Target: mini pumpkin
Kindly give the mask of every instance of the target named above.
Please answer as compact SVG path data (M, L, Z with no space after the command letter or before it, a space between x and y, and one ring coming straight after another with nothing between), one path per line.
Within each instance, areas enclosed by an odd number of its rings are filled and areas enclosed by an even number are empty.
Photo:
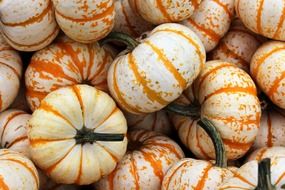
M30 157L29 144L28 138L27 135L27 128L28 122L31 117L31 115L23 111L14 109L10 109L5 111L0 114L0 144L2 148L10 149L14 151L19 152L23 154L28 157Z
M38 190L39 188L39 178L37 170L32 162L27 158L21 154L18 153L11 150L5 149L0 149L0 188L4 190L22 190L26 189L33 190Z
M182 24L188 27L194 31L199 37L202 41L204 45L207 52L213 50L218 44L221 38L226 34L230 27L230 25L234 15L234 0L203 0L201 4L191 17L183 21Z
M28 136L30 143L31 156L36 165L52 178L56 183L71 184L78 184L80 185L93 183L113 171L118 161L122 158L126 151L127 143L127 139L125 136L127 129L126 121L121 111L117 108L115 103L109 95L90 86L86 85L76 85L74 86L61 88L52 92L42 100L40 107L32 114L29 124Z
M129 189L152 190L160 190L162 180L166 172L170 166L178 161L185 156L180 147L172 140L167 137L151 131L137 130L129 133L129 139L128 152L119 163L114 171L108 176L99 181L96 185L96 190L118 190L116 189L124 190Z
M83 1L73 0L52 0L55 7L55 13L56 19L58 24L65 34L74 40L79 42L86 43L90 43L95 42L105 37L112 29L114 25L115 13L114 4L114 0L100 0L96 1L88 0Z
M110 92L122 109L134 114L139 114L155 112L161 109L180 96L183 91L191 84L198 75L205 62L205 51L201 42L197 36L189 29L185 26L173 23L168 23L156 27L138 46L138 42L128 39L127 41L134 49L125 55L118 56L108 70L108 84ZM123 38L118 35L109 37L109 39Z
M2 33L7 42L14 48L21 51L34 51L39 50L45 47L51 43L57 35L59 31L55 18L53 5L51 0L41 0L33 1L35 0L16 1L2 0L0 6L0 15L1 13L0 24Z
M285 109L285 61L284 63L285 55L285 42L271 41L262 45L255 53L251 60L250 69L251 75L261 89L273 103L281 108Z
M107 91L107 71L113 59L107 51L96 43L87 45L79 43L63 36L59 41L42 50L35 53L31 59L25 74L25 81L27 90L26 92L27 100L31 110L35 110L39 106L41 101L48 93L61 87L74 85L80 83L92 85L101 90Z
M247 161L256 160L260 161L266 158L281 157L285 157L285 147L278 146L274 146L272 147L266 147L260 148L251 153L247 158Z

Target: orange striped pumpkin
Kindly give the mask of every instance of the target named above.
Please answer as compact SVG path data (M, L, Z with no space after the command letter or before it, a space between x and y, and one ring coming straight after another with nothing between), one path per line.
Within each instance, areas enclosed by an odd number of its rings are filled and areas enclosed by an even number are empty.
M18 52L17 52L11 48L11 46L7 44L2 35L0 33L0 112L5 110L6 109L12 104L16 97L20 87L20 81L22 74L22 62Z
M198 7L202 0L174 0L170 1L156 0L134 0L134 5L136 13L137 12L146 20L151 23L156 24L168 23L173 22L177 22L181 21L190 17L193 13Z
M0 6L1 17L0 20L0 24L3 36L12 47L18 50L23 51L34 51L39 50L45 47L51 43L57 35L59 31L55 18L54 13L54 9L51 0L25 0L25 2L20 1L16 1L2 0Z
M251 75L261 89L273 103L281 108L285 109L285 61L284 63L285 55L285 42L272 41L266 43L259 48L254 55L251 60L250 69Z
M255 149L258 148L266 147L279 146L285 146L285 111L280 110L276 109L267 109L262 111L262 115L261 119L260 128L254 144L253 146Z
M76 85L74 86L61 88L50 93L43 99L39 108L33 112L32 117L29 122L28 136L30 143L31 156L35 164L52 178L56 183L71 184L78 184L80 185L93 183L114 170L117 163L125 154L127 145L127 139L125 136L127 129L126 121L121 111L117 108L115 103L109 95L90 86L86 85ZM115 138L120 135L119 142L111 142L110 138ZM103 136L101 139L100 134ZM105 137L109 135L109 138Z
M247 157L247 161L256 160L260 161L265 158L281 157L285 157L285 147L281 146L274 146L272 147L263 147L258 149L253 152Z
M155 112L161 109L180 96L183 91L191 84L198 75L205 62L205 51L201 42L197 36L189 29L182 25L171 23L160 25L153 30L147 38L143 39L141 43L132 51L128 54L119 56L115 59L108 72L108 83L109 89L113 97L122 108L130 113L139 114Z
M110 175L106 177L101 180L95 185L97 190L122 190L129 189L152 190L160 190L162 180L166 172L170 166L184 157L184 154L180 147L172 140L168 138L157 133L151 131L137 130L129 133L129 139L128 152L119 163L114 171Z
M241 68L246 71L249 72L250 62L253 55L257 49L264 41L264 39L253 33L245 27L239 19L235 19L233 22L229 31L219 43L217 47L210 53L209 58L213 60L222 60L230 62L235 64L240 68Z
M204 45L207 52L213 50L218 44L220 40L226 33L230 27L231 21L233 17L234 13L234 0L203 0L201 4L191 17L181 23L194 31L199 37L202 41Z
M126 113L124 114L127 120L127 122L129 130L136 130L143 129L147 130L154 131L167 135L172 135L173 130L172 129L173 126L172 125L170 121L167 113L163 110L160 111L148 114L140 115L135 115L130 113Z
M31 109L34 110L39 106L41 101L48 93L61 87L83 83L92 85L101 90L106 91L108 90L107 83L107 70L112 62L113 60L110 54L96 43L88 45L78 43L66 38L62 38L57 42L42 50L35 53L33 56L25 74L25 81L27 90L26 92L27 100Z
M204 68L195 82L194 87L195 96L201 107L200 116L202 118L206 118L213 122L222 137L227 153L227 159L234 160L243 156L251 147L257 135L260 123L261 109L259 101L257 96L256 87L253 81L247 73L233 64L222 61L209 61ZM178 131L179 136L184 145L190 149L198 158L209 159L215 157L213 144L208 136L205 132L197 123L197 119L178 115L174 115L172 119L175 127Z
M31 115L23 111L14 109L10 109L5 111L0 114L0 144L2 148L10 149L11 150L22 153L23 154L28 157L30 157L29 144L28 138L27 135L27 130L28 122L31 117Z
M0 188L4 190L38 190L39 188L39 178L37 170L32 162L27 158L21 154L18 153L11 150L5 149L0 149Z
M285 21L285 4L283 0L249 0L251 1L245 0L235 0L235 6L236 12L239 18L240 18L247 28L256 33L272 39L279 40L285 40L285 24L284 19Z
M154 26L143 19L141 17L135 9L134 4L135 0L116 0L115 3L115 9L116 13L115 20L115 24L113 30L117 32L122 32L130 35L134 37L138 37L144 32L151 30Z
M76 41L84 43L90 43L95 42L103 38L108 35L111 31L114 25L115 13L114 4L114 0L99 0L95 1L87 0L83 1L73 0L52 0L55 7L55 14L57 22L59 26L67 36Z

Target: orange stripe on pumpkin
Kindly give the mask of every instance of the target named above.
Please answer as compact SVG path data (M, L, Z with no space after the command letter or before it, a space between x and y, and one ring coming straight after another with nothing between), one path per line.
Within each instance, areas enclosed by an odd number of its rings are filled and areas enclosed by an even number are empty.
M157 7L160 11L164 17L165 18L167 19L167 22L172 22L173 21L171 17L168 13L166 8L164 7L163 2L162 0L156 0L156 3Z
M130 154L130 165L131 169L130 167L130 172L134 177L135 184L136 186L136 190L139 190L140 189L139 182L139 178L136 165L135 162L135 161L132 154Z
M44 139L38 138L40 139L29 139L29 141L31 146L35 146L40 144L44 144L52 142L60 141L73 140L73 138L68 138L52 139Z
M224 4L218 0L213 0L213 2L214 2L223 8L224 10L227 14L230 19L234 16L233 15L229 9L227 5Z
M234 177L238 178L239 179L245 183L251 186L255 187L257 186L253 184L245 178L238 173L233 171L232 172L234 173Z
M188 161L186 161L180 165L173 171L172 172L170 176L168 177L167 182L165 182L164 184L165 187L165 183L166 183L166 186L165 190L169 190L169 187L171 180L178 170L180 170L180 168L181 168L188 164ZM180 179L182 176L183 175L180 175Z
M242 143L234 141L230 139L228 139L222 138L223 141L226 146L228 146L233 149L244 150L248 150L251 146L253 143L253 142L246 143Z
M275 183L274 186L276 186L285 176L285 172L283 172L278 178Z
M284 0L283 2L283 6L282 15L280 17L276 31L274 34L273 38L279 38L280 34L280 29L281 31L285 18L285 9Z
M285 71L283 71L280 77L276 78L273 83L270 89L268 90L267 95L273 99L274 101L275 99L274 94L277 93L278 87L282 86L281 85L280 82L285 79ZM282 95L282 92L281 93Z
M15 139L11 142L8 144L6 148L11 148L13 145L18 143L19 142L26 140L28 140L28 137L26 136L22 136L24 137L19 137Z
M259 4L257 11L256 21L257 23L256 30L257 28L257 33L260 33L258 34L262 33L261 21L262 13L263 8L264 0L258 0Z
M3 190L10 190L9 186L5 183L4 179L0 174L0 189Z
M194 189L195 190L203 190L206 182L206 180L209 176L209 172L212 167L212 164L209 163L207 167L205 168L203 173L199 181L198 182L198 183Z
M113 107L115 108L110 112L111 113L107 115L98 125L93 128L93 130L94 130L99 127L103 124L113 115L117 112L120 111L117 107Z
M109 55L106 51L102 62L102 63L98 65L98 68L97 66L96 71L94 75L89 77L91 78L89 79L91 82L97 78L104 70L106 66L109 62L108 61Z
M108 153L115 163L117 163L119 160L119 158L118 158L109 150L103 145L101 145L101 144L97 142L96 145L100 146L103 150L104 148L104 152L105 151Z
M76 96L77 99L80 105L81 113L82 111L82 117L84 121L85 119L84 113L85 109L85 108L81 93L80 88L79 88L76 86L72 86L72 88L71 86L72 90Z
M257 154L255 159L259 161L261 161L264 155L267 150L267 148L264 148L257 153L259 154Z
M154 141L150 141L152 140L148 141L149 142L142 145L150 147L157 146L159 146L167 149L172 153L174 153L177 158L182 159L183 154L182 156L176 149L176 147L170 144L161 143Z
M80 146L80 162L79 169L77 177L74 182L76 184L80 184L81 177L82 173L83 157L83 146Z

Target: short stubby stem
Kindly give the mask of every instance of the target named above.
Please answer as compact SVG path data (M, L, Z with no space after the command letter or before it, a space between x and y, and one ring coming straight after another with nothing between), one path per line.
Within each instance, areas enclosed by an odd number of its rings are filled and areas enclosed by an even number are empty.
M174 103L171 103L164 109L168 111L179 115L191 117L191 118L196 119L200 118L200 113L201 108L200 105L196 104L186 105L182 105Z
M99 42L101 46L107 43L112 42L116 42L114 41L120 42L126 45L127 47L127 49L131 50L133 49L140 44L139 42L130 36L124 33L118 32L111 32L110 34Z

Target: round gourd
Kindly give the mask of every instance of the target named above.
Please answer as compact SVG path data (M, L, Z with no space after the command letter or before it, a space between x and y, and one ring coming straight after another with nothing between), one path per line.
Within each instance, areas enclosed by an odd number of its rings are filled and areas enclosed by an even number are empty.
M136 11L134 6L135 0L116 0L115 3L115 9L116 13L115 20L115 24L113 30L117 32L122 32L130 35L134 37L138 37L144 32L151 30L154 26L143 19L141 17Z
M125 116L127 120L129 130L134 130L143 129L147 130L154 131L167 135L172 135L173 130L172 125L170 121L167 113L163 110L160 111L148 114L140 115L136 115L129 113L125 113Z
M247 158L247 161L256 160L260 161L265 158L281 157L285 157L285 147L278 146L274 146L272 147L266 147L260 148L251 153Z
M31 109L34 110L39 106L41 101L48 93L61 87L83 83L84 84L89 84L101 90L106 91L108 90L107 83L107 70L112 62L112 58L111 55L96 43L88 45L78 43L66 38L62 38L57 42L42 50L35 53L33 56L25 74L25 81L27 90L26 92L27 100Z
M2 0L0 4L0 24L3 36L10 45L14 48L21 51L34 51L39 50L45 47L51 43L57 35L59 31L55 18L54 13L54 8L51 0L27 0L23 1L17 0L9 1L11 0Z
M4 190L38 190L39 188L39 179L37 170L32 162L27 158L21 154L18 153L11 150L5 149L0 149L0 188Z
M87 43L97 42L99 40L105 37L112 29L114 25L115 13L114 4L114 0L87 0L83 1L73 0L52 0L55 7L55 14L57 22L59 26L67 36L78 42Z
M240 18L247 28L256 33L272 39L279 40L285 40L285 25L284 21L285 19L284 14L285 4L283 0L274 0L276 1L268 0L236 0L235 3L236 15Z
M281 108L285 109L285 61L284 63L285 57L285 42L272 41L264 44L258 49L252 58L250 68L251 75L261 89L273 103Z
M19 54L8 45L1 34L0 35L0 112L5 110L6 109L12 104L16 97L20 87L20 81L22 74L22 62Z
M108 176L99 181L96 185L96 190L106 190L129 189L152 190L160 190L163 177L170 166L178 161L185 156L181 149L175 142L168 138L151 131L138 130L129 133L129 139L128 152L119 163L114 171Z
M249 72L249 68L251 59L253 55L257 49L262 43L264 40L260 37L248 30L242 23L239 19L235 19L233 22L229 31L219 43L217 47L213 50L209 56L210 59L215 60L222 60L230 62L235 64L240 68L241 68L246 71Z
M3 148L9 149L23 154L28 157L30 157L29 144L28 138L27 135L27 128L28 122L31 117L31 115L23 111L14 109L10 109L5 111L0 114L0 146Z
M115 167L118 161L122 158L126 151L127 139L125 136L127 129L126 121L122 113L116 106L115 102L105 93L87 85L76 85L74 86L61 88L52 92L42 100L40 107L33 113L29 123L28 137L31 145L31 156L36 165L51 177L56 183L71 184L78 184L80 185L93 183L98 180L103 176L108 175Z
M184 145L190 149L198 158L208 159L215 158L214 149L213 145L205 131L197 125L197 118L206 118L213 122L217 129L219 131L227 152L227 159L234 160L243 156L251 147L257 135L260 123L261 111L260 103L257 96L256 87L253 81L247 73L235 65L234 64L222 61L208 61L194 84L194 88L196 100L192 105L195 109L196 115L194 118L177 115L173 116L174 125L178 132L180 138Z
M220 40L226 33L230 27L231 21L234 15L234 0L203 0L201 4L191 17L181 23L194 31L199 37L202 41L204 45L207 52L213 50L218 44Z
M151 23L156 24L175 22L177 22L181 21L190 17L193 13L198 7L202 0L188 0L190 1L178 0L167 1L161 0L134 0L134 3L135 11L139 13L143 18Z
M115 59L108 72L108 84L110 92L119 105L125 110L131 113L137 114L150 113L160 110L168 104L180 96L183 91L191 84L198 75L205 62L205 51L201 42L197 36L189 29L182 25L171 23L163 24L157 27L151 32L147 38L143 39L141 43L130 52L124 55L119 56Z

